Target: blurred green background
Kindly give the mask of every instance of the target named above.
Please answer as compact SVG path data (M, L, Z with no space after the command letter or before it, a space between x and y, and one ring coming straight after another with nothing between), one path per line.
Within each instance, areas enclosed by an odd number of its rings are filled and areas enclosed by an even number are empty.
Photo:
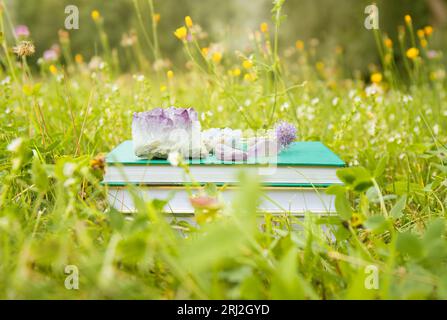
M369 63L378 61L377 53L372 32L364 28L365 8L372 1L354 0L287 0L284 7L284 13L287 17L281 28L281 39L280 44L282 49L293 46L296 40L300 39L306 41L317 38L320 47L319 52L331 53L337 45L343 47L347 63L352 70L359 69L364 71ZM78 6L80 10L80 29L70 31L73 52L83 54L87 59L99 51L99 36L95 25L90 16L92 10L97 9L104 18L104 28L108 35L112 47L119 48L123 33L135 28L141 36L141 30L136 17L133 0L5 0L15 23L29 25L39 55L58 40L58 29L63 29L65 17L64 7L71 4ZM173 35L173 31L184 23L183 18L188 15L208 33L208 38L203 40L205 44L224 39L231 49L242 49L247 45L248 31L258 29L261 22L270 21L272 0L209 0L205 1L191 0L154 0L155 10L162 16L159 25L159 40L164 57L180 63L182 45ZM447 0L381 0L376 2L380 12L380 29L396 39L397 27L403 24L404 14L411 14L415 27L422 27L429 24L434 26L436 30L433 41L434 46L442 49L446 44L444 31L447 19ZM151 21L147 0L137 0L141 8L145 25L149 28ZM147 47L149 59L151 53Z

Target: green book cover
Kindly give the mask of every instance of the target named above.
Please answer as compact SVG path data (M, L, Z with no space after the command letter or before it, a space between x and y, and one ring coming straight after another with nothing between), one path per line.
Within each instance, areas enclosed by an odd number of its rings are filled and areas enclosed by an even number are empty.
M278 160L277 165L282 166L319 166L342 167L346 164L334 153L321 142L309 141L311 142L294 142L285 150L281 151L278 156ZM107 155L106 160L108 165L120 164L123 165L169 165L169 161L162 159L154 159L150 160L138 158L134 153L132 140L128 140L119 145ZM210 164L215 165L227 165L248 164L243 162L221 161L215 159L213 155L203 159L188 159L190 165Z

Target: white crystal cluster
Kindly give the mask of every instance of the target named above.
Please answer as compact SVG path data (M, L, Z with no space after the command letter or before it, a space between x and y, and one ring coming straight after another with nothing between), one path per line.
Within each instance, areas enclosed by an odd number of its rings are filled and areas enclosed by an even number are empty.
M135 154L139 157L146 158L167 158L170 153L176 152L185 158L196 158L205 157L209 154L207 148L203 145L201 137L201 126L197 116L197 112L192 108L181 108L171 107L166 109L158 108L145 112L135 113L133 117L132 128L132 134Z
M158 108L145 112L135 113L133 117L132 132L135 153L138 157L151 158L169 158L171 163L178 163L178 157L187 158L205 158L211 153L215 155L218 160L231 161L241 161L276 156L279 151L286 148L296 137L296 127L284 121L278 123L274 130L269 130L262 135L244 139L242 130L212 128L202 132L197 113L193 108L181 108L171 107L166 109Z

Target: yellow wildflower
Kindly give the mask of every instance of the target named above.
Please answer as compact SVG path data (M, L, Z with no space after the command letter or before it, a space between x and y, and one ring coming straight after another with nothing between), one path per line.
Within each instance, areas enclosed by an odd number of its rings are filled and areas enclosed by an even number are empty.
M410 59L414 59L418 57L419 55L419 50L416 48L413 47L409 49L406 52L406 56Z
M377 72L376 72L372 74L370 78L371 82L375 84L379 84L382 81L383 77L381 73Z
M361 226L364 221L364 219L362 215L358 213L353 213L350 219L350 223L352 227L356 228Z
M425 39L421 39L420 42L421 43L421 47L426 48L428 44L427 40Z
M242 64L245 69L249 69L253 66L253 62L250 60L244 60Z
M302 50L304 49L304 42L300 40L297 40L295 44L296 48L301 51Z
M244 80L248 82L254 81L256 80L256 76L254 74L248 73L244 75Z
M424 29L424 31L426 35L426 36L430 36L433 32L433 27L429 26L426 26Z
M185 20L185 23L188 28L192 28L193 24L193 22L190 16L186 16L184 20Z
M391 39L390 38L386 38L384 41L385 46L390 49L393 47L393 43Z
M75 57L75 62L79 64L82 64L84 60L82 54L76 54Z
M158 13L154 13L152 18L154 19L152 20L156 23L158 23L160 20L161 19L161 15Z
M263 33L267 33L268 31L268 24L266 22L262 22L264 23L261 23L260 28L261 32Z
M212 59L215 63L219 63L222 59L222 53L220 52L214 52L212 55Z
M168 70L167 73L167 77L168 79L172 79L174 76L174 72L172 70Z
M160 87L160 91L163 92L165 92L167 90L167 86L165 85L161 85Z
M406 14L408 15L405 15L405 21L407 24L411 24L412 23L412 19L410 15Z
M186 27L182 26L182 27L176 29L176 32L175 30L174 34L177 38L181 40L185 40L187 36L187 31Z
M201 49L201 52L204 57L207 57L209 52L209 48L207 47L205 47Z
M237 77L240 76L241 72L242 71L238 68L237 68L230 70L230 75L235 76L233 77Z
M96 22L100 20L101 16L99 11L98 10L94 10L91 12L91 16L93 20L94 21Z
M420 29L418 31L417 29L417 34L419 38L423 38L425 35L425 34L424 30Z
M56 66L54 65L50 65L49 70L53 75L56 75L58 71Z

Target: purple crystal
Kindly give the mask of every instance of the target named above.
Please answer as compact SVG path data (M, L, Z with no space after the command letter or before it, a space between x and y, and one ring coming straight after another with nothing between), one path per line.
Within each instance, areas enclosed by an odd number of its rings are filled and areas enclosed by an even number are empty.
M286 148L287 147L296 139L297 135L297 130L295 126L285 121L280 121L282 122L277 123L275 127L275 129L277 140L279 144L282 148Z
M198 117L197 112L192 108L182 108L170 107L165 109L161 108L156 108L146 112L133 113L132 133L134 144L135 152L137 156L149 156L166 157L170 151L181 151L184 156L189 149L189 145L194 145L194 156L200 152L200 138L195 136L200 134L200 123L197 121Z
M156 108L146 112L134 113L133 118L134 125L138 124L142 128L161 130L166 129L177 128L186 129L191 126L193 121L197 121L198 118L197 113L193 108L182 108L170 107L166 109L160 108Z

